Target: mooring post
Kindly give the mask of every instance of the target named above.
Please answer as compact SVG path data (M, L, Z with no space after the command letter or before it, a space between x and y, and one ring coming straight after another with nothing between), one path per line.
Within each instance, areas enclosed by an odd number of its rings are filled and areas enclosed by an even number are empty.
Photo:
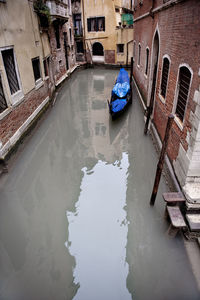
M156 174L155 178L154 185L150 201L150 205L154 205L157 194L159 184L163 167L165 154L166 153L169 137L171 127L174 119L174 115L172 114L171 113L168 117L167 126L166 125L165 136L163 142L162 149L160 155L159 161L158 161Z

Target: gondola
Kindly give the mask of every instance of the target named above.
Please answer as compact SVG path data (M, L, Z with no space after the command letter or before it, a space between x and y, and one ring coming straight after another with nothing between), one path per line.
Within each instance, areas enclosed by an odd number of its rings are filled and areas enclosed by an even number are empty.
M130 80L128 73L124 68L121 68L111 93L111 96L110 103L108 99L108 101L109 111L112 118L113 119L117 118L120 115L127 109L128 105L132 103L132 93L131 89Z

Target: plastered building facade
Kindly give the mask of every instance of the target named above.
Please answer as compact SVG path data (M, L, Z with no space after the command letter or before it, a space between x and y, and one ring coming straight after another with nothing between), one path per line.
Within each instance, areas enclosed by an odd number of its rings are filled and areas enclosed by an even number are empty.
M48 26L44 26L39 15L34 6L35 1L27 0L1 0L0 3L0 159L4 159L8 153L15 144L28 128L44 107L48 104L57 85L68 76L68 72L75 67L75 58L73 44L73 26L70 8L70 1L65 3L60 1L45 1L49 7L50 17L52 22ZM53 26L55 21L57 26ZM67 39L66 44L63 40ZM70 29L71 31L71 40L70 37ZM68 34L69 39L66 38ZM59 43L60 47L57 47Z
M77 31L77 40L79 37L78 44L80 41L79 19L83 30L81 32L83 46L80 48L76 46L77 53L84 53L88 62L93 63L118 64L126 64L130 63L133 48L132 44L133 40L132 11L132 1L112 0L77 0L72 1L74 25Z

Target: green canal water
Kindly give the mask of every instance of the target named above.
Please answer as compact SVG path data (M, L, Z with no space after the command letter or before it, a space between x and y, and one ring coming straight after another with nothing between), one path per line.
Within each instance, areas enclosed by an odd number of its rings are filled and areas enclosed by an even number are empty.
M57 100L53 108L49 110L40 126L28 140L18 155L9 172L0 178L0 300L105 300L188 299L200 299L200 295L180 235L173 240L166 234L168 225L164 217L164 205L161 194L169 190L162 177L156 202L153 208L148 205L152 189L158 157L153 146L150 136L143 136L144 121L142 111L137 94L134 88L133 103L125 114L113 123L109 116L107 104L118 70L89 69L76 72L60 89Z

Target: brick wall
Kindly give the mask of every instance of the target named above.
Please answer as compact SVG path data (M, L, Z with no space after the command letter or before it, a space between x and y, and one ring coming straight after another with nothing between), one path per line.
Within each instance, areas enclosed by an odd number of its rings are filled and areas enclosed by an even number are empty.
M12 111L5 117L1 120L0 121L0 139L3 145L11 138L14 134L23 124L28 118L42 102L46 97L50 96L49 94L48 83L48 79L40 89L36 90L35 89L29 92L24 98L23 102L16 107L12 109Z
M145 77L146 47L148 46L150 50L150 62L151 64L152 46L152 40L156 29L158 30L160 47L156 88L154 112L154 122L160 136L163 140L168 115L173 111L178 72L180 64L187 64L191 69L193 74L191 87L188 100L187 108L182 131L174 121L168 152L170 159L173 160L177 157L180 143L182 144L185 150L187 150L186 136L191 130L191 125L189 120L190 112L195 110L195 104L193 100L194 93L198 88L200 84L200 78L198 74L200 66L199 56L200 50L200 2L195 0L181 2L164 10L154 14L154 18L148 16L134 23L134 39L136 42L136 53L134 67L134 75L139 86L145 97L149 98L151 87L150 76L151 78L150 66L146 77ZM161 102L159 95L161 79L162 66L163 56L167 54L170 58L171 63L170 66L166 99L165 103ZM148 12L152 6L147 3L140 8L138 7L134 15L135 19L143 14ZM138 44L141 43L141 62L140 67L137 66L138 56ZM155 8L163 3L161 1L155 1Z
M105 63L114 64L115 64L115 50L106 50L104 51L105 55Z

